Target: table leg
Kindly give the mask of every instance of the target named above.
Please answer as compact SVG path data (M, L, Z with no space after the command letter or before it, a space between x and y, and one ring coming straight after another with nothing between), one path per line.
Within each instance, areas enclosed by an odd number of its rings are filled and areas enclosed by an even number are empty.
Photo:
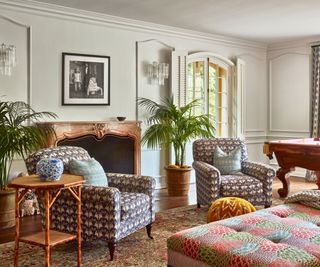
M78 186L77 188L79 200L77 202L77 219L78 229L77 233L78 249L78 267L82 266L81 265L81 186Z
M45 243L46 261L45 266L48 267L50 267L50 245L50 199L49 190L46 190L45 193Z
M19 189L16 189L15 194L15 245L14 266L17 267L18 267L19 246L20 228L19 210Z
M276 174L279 180L282 182L283 188L278 189L278 192L281 198L283 198L287 197L289 192L290 192L290 183L289 176L287 174L292 170L288 169L285 169L281 168L279 169L278 169Z
M315 174L317 178L316 184L317 184L319 191L320 189L320 171L314 171Z

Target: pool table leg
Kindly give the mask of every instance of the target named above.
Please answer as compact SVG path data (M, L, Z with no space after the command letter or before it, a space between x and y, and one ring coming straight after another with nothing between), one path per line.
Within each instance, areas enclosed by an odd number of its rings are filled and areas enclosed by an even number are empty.
M320 171L316 171L314 172L317 178L316 184L317 184L319 191L320 189Z
M292 170L290 169L285 169L281 168L279 169L278 169L276 174L278 178L282 183L283 184L283 188L278 189L278 192L281 198L286 198L290 190L290 183L289 176L287 174Z

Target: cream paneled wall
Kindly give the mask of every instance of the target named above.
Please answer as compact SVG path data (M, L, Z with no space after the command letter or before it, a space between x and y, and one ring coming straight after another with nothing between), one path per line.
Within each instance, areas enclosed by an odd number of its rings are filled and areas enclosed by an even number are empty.
M249 157L253 160L259 160L264 157L261 150L262 144L266 137L267 126L266 121L267 115L266 96L267 92L266 85L267 66L266 62L267 52L265 45L227 37L217 36L164 26L118 18L111 17L99 14L65 8L59 8L45 4L28 3L18 0L9 1L5 0L0 0L0 15L16 20L32 28L31 37L31 76L32 86L30 90L31 96L31 103L34 109L41 111L47 110L57 113L60 120L95 120L114 119L117 115L126 116L129 120L136 119L136 42L151 39L156 39L171 46L176 50L183 50L191 52L209 51L223 56L232 60L238 57L243 58L246 62L245 116L245 133L249 143ZM67 52L111 56L111 106L61 106L62 62L62 52ZM28 70L22 56L18 58L19 62L19 74L15 73L6 83L6 93L10 99L24 99L28 92L25 85ZM142 169L146 174L161 177L164 159L163 155L145 149L142 153ZM27 35L22 36L20 30L12 29L0 22L0 42L14 42L20 52L20 47L25 47L27 40ZM144 86L140 92L145 96L158 98L164 88ZM150 61L158 57L153 47L145 46L143 56L150 56ZM16 161L13 169L21 170L23 165L21 161ZM144 80L143 74L139 74L140 81ZM0 89L0 96L4 92Z
M274 45L269 47L268 56L268 99L269 103L268 108L268 138L271 140L309 137L310 119L310 98L311 54L310 40L306 40L298 43L291 43ZM299 176L304 176L305 170L298 168L293 174ZM277 168L276 159L269 162Z

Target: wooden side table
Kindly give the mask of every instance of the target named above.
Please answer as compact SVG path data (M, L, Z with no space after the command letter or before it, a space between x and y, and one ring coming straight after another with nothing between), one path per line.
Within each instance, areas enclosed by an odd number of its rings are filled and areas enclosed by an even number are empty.
M45 248L46 261L45 266L50 267L51 248L56 245L72 240L77 239L78 243L78 255L77 260L78 266L81 266L81 186L85 181L82 176L63 174L59 181L49 182L41 182L39 176L35 175L19 177L13 180L8 186L16 189L15 198L15 220L16 224L15 235L15 251L14 266L18 267L19 246L19 242L23 242L40 246ZM20 230L19 207L26 194L31 189L38 191L43 197L43 201L45 209L45 227L44 231L24 237L20 237ZM70 234L52 230L50 230L50 209L53 204L63 189L68 189L77 202L77 222L78 226L77 230L77 234Z

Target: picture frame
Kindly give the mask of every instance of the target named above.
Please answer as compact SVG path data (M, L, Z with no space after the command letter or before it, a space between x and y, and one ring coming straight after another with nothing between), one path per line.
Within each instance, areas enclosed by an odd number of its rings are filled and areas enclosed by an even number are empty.
M110 56L93 55L70 53L63 52L62 55L62 105L110 105Z

